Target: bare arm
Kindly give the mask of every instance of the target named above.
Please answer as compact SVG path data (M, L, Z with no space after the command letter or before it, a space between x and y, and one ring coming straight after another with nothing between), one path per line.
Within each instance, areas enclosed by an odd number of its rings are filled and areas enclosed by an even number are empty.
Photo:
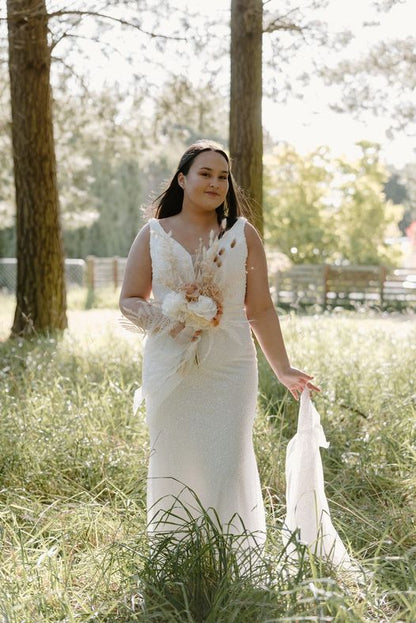
M162 313L160 307L153 305L149 301L152 288L152 267L150 251L150 228L147 223L140 231L136 237L130 249L119 300L119 304L122 314L134 324L144 330L155 331L168 330L171 336L177 339L179 343L186 343L196 338L199 333L181 323L174 322Z
M262 350L274 373L281 383L287 387L297 401L300 394L305 386L317 391L321 391L310 382L313 377L291 366L289 360L284 342L279 319L270 295L268 280L267 263L263 244L255 228L246 222L245 231L248 249L247 266L247 281L245 307L248 320Z
M134 322L137 316L145 313L146 305L151 293L152 283L152 274L150 252L150 230L149 225L145 225L139 232L134 241L129 252L119 302L120 310L125 316ZM137 322L138 326L143 326Z

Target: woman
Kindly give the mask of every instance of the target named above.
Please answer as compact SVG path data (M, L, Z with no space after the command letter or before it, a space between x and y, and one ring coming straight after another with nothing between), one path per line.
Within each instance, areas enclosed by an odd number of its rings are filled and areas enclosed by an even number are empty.
M142 394L146 402L146 414L151 446L148 486L148 518L150 531L167 530L182 514L197 516L201 506L214 512L223 529L236 533L244 531L257 534L260 541L265 539L265 518L261 490L252 442L252 432L257 400L257 362L252 330L278 380L289 389L296 401L305 386L320 391L311 382L312 377L290 365L276 312L269 291L265 252L257 231L242 215L244 201L232 177L229 158L221 146L211 141L203 140L192 145L186 150L166 191L157 199L155 216L140 231L131 247L120 297L120 308L125 317L148 332L144 351Z

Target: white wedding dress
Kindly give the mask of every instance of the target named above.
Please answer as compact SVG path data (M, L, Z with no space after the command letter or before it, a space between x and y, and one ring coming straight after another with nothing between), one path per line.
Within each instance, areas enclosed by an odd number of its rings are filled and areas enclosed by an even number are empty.
M252 430L256 412L257 390L257 363L255 347L244 308L247 248L244 230L246 219L240 216L231 229L225 232L219 243L221 265L218 269L218 279L223 295L223 313L219 325L203 331L200 340L191 346L192 357L188 356L186 348L165 332L148 334L144 348L141 396L146 402L146 419L150 436L147 502L149 532L177 529L177 520L189 513L195 518L201 515L201 505L213 517L218 517L222 529L237 535L245 531L256 534L256 544L265 540L265 515L259 478L252 440ZM161 302L172 289L172 283L180 284L191 283L195 279L193 258L185 248L163 229L161 221L150 219L150 244L152 264L152 289L154 300Z

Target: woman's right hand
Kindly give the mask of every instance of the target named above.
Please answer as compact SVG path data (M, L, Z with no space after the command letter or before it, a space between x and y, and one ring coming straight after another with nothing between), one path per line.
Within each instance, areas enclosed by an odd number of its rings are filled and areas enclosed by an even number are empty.
M290 367L284 371L280 372L277 375L278 380L288 389L294 398L298 401L303 390L306 387L312 391L321 392L320 388L312 383L311 382L313 377L296 368Z
M170 330L170 336L176 340L179 344L184 345L197 340L201 334L201 330L196 330L189 326L187 326L183 323L178 323Z

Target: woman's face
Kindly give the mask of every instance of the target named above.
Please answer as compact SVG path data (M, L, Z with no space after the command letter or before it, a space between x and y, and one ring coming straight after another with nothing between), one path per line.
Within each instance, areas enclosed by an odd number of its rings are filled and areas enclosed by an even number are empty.
M184 191L184 206L197 208L209 211L214 210L224 202L229 188L229 169L227 161L220 153L213 151L204 151L197 155L194 159L187 174L185 175L181 173L178 176L178 182Z

